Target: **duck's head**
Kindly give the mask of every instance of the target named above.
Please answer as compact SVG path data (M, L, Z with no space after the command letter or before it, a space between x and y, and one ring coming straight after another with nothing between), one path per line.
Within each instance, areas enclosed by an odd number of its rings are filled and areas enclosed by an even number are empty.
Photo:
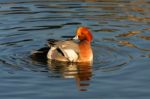
M93 37L90 31L87 27L79 27L76 32L76 37L75 35L74 39L79 39L81 41L86 40L90 42L92 41Z

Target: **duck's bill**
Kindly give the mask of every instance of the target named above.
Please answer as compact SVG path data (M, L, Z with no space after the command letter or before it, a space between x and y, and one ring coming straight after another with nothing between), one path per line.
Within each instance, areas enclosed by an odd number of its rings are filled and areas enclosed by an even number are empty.
M75 40L78 40L78 36L76 36L72 38Z

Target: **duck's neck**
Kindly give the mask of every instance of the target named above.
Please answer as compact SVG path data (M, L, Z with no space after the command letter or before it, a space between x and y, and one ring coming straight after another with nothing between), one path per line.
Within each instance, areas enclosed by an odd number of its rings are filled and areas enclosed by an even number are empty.
M93 60L93 54L90 42L86 40L84 40L85 41L81 41L79 44L80 54L80 59L85 61L89 61Z
M82 40L78 43L81 44L86 44L90 45L90 41L86 40Z

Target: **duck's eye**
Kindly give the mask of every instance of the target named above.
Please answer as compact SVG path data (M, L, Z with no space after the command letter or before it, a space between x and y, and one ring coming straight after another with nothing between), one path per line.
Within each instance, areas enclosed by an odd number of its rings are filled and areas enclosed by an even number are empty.
M84 35L83 31L82 33L81 31L81 35Z

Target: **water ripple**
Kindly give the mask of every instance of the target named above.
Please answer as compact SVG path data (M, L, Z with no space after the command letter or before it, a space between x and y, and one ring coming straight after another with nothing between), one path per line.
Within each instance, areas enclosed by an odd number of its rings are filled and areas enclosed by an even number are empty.
M95 67L97 71L98 70L101 70L102 68L102 71L108 71L113 70L111 71L116 70L118 69L116 68L120 69L128 64L132 59L130 53L126 53L126 52L121 50L117 48L113 48L105 46L98 46L100 45L94 47L94 52L96 52L94 60L95 60L94 63L97 64L99 64Z
M57 99L64 98L78 99L76 98L93 99L105 98L109 99L124 98L128 99L133 98L140 98L144 99L150 97L149 77L150 73L149 69L150 51L150 35L149 37L150 23L150 11L149 7L150 3L148 0L76 0L74 1L64 0L5 0L0 0L0 69L0 81L0 96L2 99L6 99L10 98L19 99L23 97L30 99L39 99L43 98L46 99L53 98ZM32 51L45 46L46 40L50 38L57 39L65 39L74 35L77 27L86 26L90 28L94 38L92 44L94 55L94 61L93 66L74 64L62 64L58 62L42 61L37 61L33 60L29 57ZM86 92L82 94L78 92Z

